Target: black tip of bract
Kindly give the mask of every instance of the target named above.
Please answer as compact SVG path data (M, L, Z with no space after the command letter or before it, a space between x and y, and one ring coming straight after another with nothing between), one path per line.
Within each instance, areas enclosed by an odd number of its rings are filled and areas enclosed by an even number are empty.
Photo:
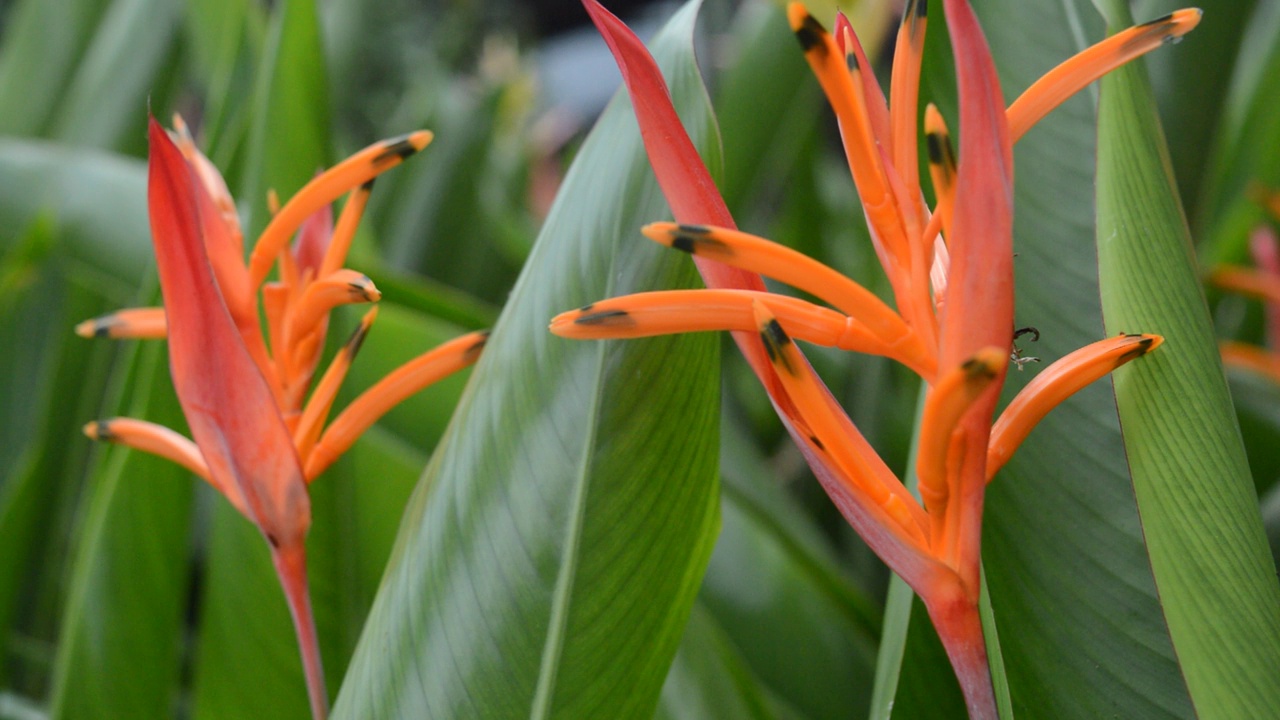
M406 135L389 140L384 143L384 150L374 158L374 163L379 163L387 160L393 157L398 157L403 160L416 153L418 149L414 146L410 140L410 135Z
M918 0L916 3L914 8L916 16L923 18L927 17L928 7L928 0Z
M473 362L482 351L486 345L491 331L487 330L481 332L479 338L470 346L464 352L463 358L468 362Z
M372 284L372 280L366 276L362 275L361 282L349 282L348 286L351 292L367 301L371 300L368 290Z
M672 248L694 255L695 250L694 248L695 242L693 238L688 235L678 234L673 237L671 245Z
M789 374L794 371L783 353L783 348L792 341L775 317L761 327L760 335L771 363L782 366Z
M103 442L113 442L115 437L111 430L111 425L109 420L101 420L96 422L96 431L94 439Z
M1148 27L1170 23L1174 17L1174 13L1169 13L1165 15L1146 22L1141 24L1140 27Z
M371 191L374 185L376 178L371 178L364 183L360 187L361 190L367 193Z
M825 447L821 440L815 435L810 435L809 440L820 450L825 451Z
M107 318L97 319L94 323L93 332L94 337L100 338L109 336L112 324Z
M368 333L370 326L363 323L355 329L343 348L349 358L354 358L359 351Z
M942 140L937 133L926 133L926 143L929 162L934 165L943 165L945 157L943 147Z
M815 48L821 48L823 45L823 37L826 33L825 28L810 14L807 13L802 23L795 31L796 37L804 51L807 52Z
M625 310L611 310L582 315L574 320L574 324L585 325L614 326L630 326L635 324L634 320Z
M1154 338L1148 337L1142 337L1142 334L1121 333L1126 337L1138 337L1142 338L1132 349L1122 355L1117 361L1117 365L1122 365L1130 361L1143 356L1151 350L1155 342Z
M996 376L996 371L986 363L975 357L967 360L962 364L962 370L971 378L989 378Z

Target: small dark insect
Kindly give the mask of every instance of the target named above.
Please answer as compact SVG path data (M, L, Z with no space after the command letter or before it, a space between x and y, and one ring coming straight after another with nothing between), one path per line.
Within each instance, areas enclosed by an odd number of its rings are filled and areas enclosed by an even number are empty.
M1031 335L1031 342L1037 342L1040 337L1040 333L1035 327L1027 326L1028 327L1018 328L1013 331L1013 341L1010 359L1020 372L1024 365L1031 362L1040 362L1040 358L1032 356L1024 356L1022 350L1017 344L1018 339L1026 335Z

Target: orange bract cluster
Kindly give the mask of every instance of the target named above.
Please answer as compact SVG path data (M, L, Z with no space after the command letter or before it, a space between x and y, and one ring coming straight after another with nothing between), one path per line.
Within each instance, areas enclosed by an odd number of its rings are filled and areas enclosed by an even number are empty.
M485 344L486 333L466 334L409 362L362 394L325 428L338 389L377 313L371 309L312 388L334 308L344 304L377 302L381 295L367 276L342 267L375 178L425 147L432 135L425 131L374 144L313 179L283 207L278 207L245 263L242 233L235 205L219 172L197 149L182 120L176 119L176 141L152 118L149 129L148 207L164 307L125 310L82 323L76 331L83 336L166 338L174 387L193 438L144 420L118 418L89 423L84 430L91 438L118 443L175 461L206 480L257 527L266 541L295 625L314 719L326 717L328 700L306 580L305 537L312 520L308 484L391 407L440 378L474 362ZM330 205L347 192L351 193L335 226ZM264 282L277 261L280 280Z
M377 314L372 307L313 388L314 376L324 348L330 312L340 305L377 302L382 295L366 275L341 267L377 176L425 147L432 138L427 130L374 144L312 180L283 207L273 207L273 217L256 244L246 267L242 235L234 202L216 168L197 149L181 118L175 118L175 144L193 175L192 191L202 196L201 208L214 211L201 215L203 242L223 301L255 366L270 387L274 404L290 433L307 481L314 479L390 408L435 381L473 362L484 345L485 333L470 333L419 357L362 394L326 428L325 424L342 380ZM97 439L125 444L177 461L216 486L243 511L243 504L234 488L220 487L194 443L172 431L141 420L119 418L89 423L85 433ZM80 324L76 329L79 335L118 338L164 338L168 335L165 307L124 309ZM330 203L349 191L349 196L335 225ZM264 283L268 271L279 260L281 279ZM260 288L267 337L263 338L258 307Z

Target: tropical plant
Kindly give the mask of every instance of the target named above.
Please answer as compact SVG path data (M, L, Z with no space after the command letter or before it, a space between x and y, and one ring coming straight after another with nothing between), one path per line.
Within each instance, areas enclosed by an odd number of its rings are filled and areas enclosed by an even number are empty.
M693 263L641 234L654 221L730 225L680 209L715 193L744 234L655 225L647 233L675 246L744 248L758 235L790 249L767 257L774 271L804 254L869 291L866 299L919 326L934 310L881 268L840 142L825 95L791 29L814 26L766 0L658 10L666 27L647 40L683 127L656 136L644 117L661 109L653 75L635 105L620 91L584 138L570 140L554 82L532 79L561 46L528 33L524 4L282 0L20 0L6 7L0 58L0 374L0 717L309 717L307 685L287 605L260 531L229 502L170 461L82 438L85 420L126 416L187 432L164 343L92 342L73 336L76 323L112 310L161 303L148 217L147 116L185 115L196 146L225 174L247 237L261 237L272 217L268 190L291 199L324 167L378 139L430 127L436 138L423 154L377 180L349 257L381 292L379 315L332 406L341 409L394 368L446 340L493 327L475 369L434 386L383 416L309 488L308 583L334 717L949 718L966 716L961 687L923 601L866 548L822 491L752 370L774 373L762 350L751 364L713 332L587 342L554 337L546 324L566 309L641 292L705 293ZM1008 371L994 408L1004 410L1076 349L1126 332L1161 335L1161 347L1067 399L1036 426L986 489L981 515L980 613L991 692L1001 718L1270 717L1280 708L1280 587L1265 537L1280 538L1280 390L1267 376L1220 364L1219 336L1259 343L1266 322L1254 303L1201 290L1203 267L1250 263L1249 234L1267 219L1255 189L1280 187L1280 10L1273 2L1213 0L1187 40L1117 70L1046 115L1012 149L1011 227L1003 274L950 270L1013 297L965 321L991 326L974 348L907 355L925 377L990 345L1001 350L982 364L998 376L1014 328L1035 327L1017 340L1022 369ZM1015 0L916 2L908 19L929 15L928 37L903 36L920 63L919 112L902 112L894 172L930 177L929 151L914 130L957 136L960 182L942 237L965 237L966 181L966 159L1002 144L974 138L973 108L1006 105L1065 59L1123 29L1179 10L1173 0L1034 2ZM732 305L737 330L776 325L795 341L888 474L909 481L928 450L938 396L897 361L811 344L832 319L827 282ZM871 67L896 21L893 2L845 4ZM982 100L958 65L975 55L976 32L947 29L970 4L994 65ZM691 176L695 151L653 151L685 131L713 181L666 200L671 174ZM344 357L341 339L363 324L353 309L334 310L319 366ZM599 54L574 65L599 69L622 36L618 25L587 43ZM841 51L851 47L833 6L814 6ZM948 199L933 184L910 182L926 209ZM634 85L641 46L619 53ZM788 308L815 313L808 338ZM782 359L798 347L772 336Z

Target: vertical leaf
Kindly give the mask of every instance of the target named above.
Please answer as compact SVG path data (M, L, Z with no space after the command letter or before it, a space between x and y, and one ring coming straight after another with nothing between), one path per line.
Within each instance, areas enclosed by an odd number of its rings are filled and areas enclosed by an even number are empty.
M282 201L287 200L319 170L328 165L331 153L330 141L327 73L315 0L284 0L276 6L261 61L254 98L253 119L249 138L248 175L241 184L241 198L249 203L250 211L245 233L247 238L257 237L269 218L265 202L267 190L275 189Z
M1264 717L1280 705L1280 690L1273 671L1280 663L1280 590L1259 517L1258 506L1199 283L1190 238L1168 171L1168 160L1149 85L1142 69L1130 66L1104 79L1099 121L1098 246L1104 315L1110 333L1136 328L1165 335L1167 349L1116 374L1116 398L1149 554L1170 634L1198 718ZM1105 3L1111 28L1129 24L1127 3Z
M668 666L679 642L717 528L716 479L717 354L714 338L689 336L616 343L575 342L551 337L545 326L555 313L604 297L641 289L691 285L695 276L689 262L641 239L638 227L667 213L649 169L626 97L616 99L583 145L448 430L406 514L396 551L338 701L334 717L425 717L652 718ZM697 4L692 2L676 15L653 46L672 75L674 93L701 141L711 138L705 93L693 62L691 39Z
M193 481L189 473L166 460L114 447L86 493L84 519L78 526L76 554L72 563L69 594L59 636L49 715L55 718L163 717L173 713L179 685L189 569ZM133 374L134 397L124 403L125 414L181 427L181 413L173 396L162 344L152 343L123 369Z

